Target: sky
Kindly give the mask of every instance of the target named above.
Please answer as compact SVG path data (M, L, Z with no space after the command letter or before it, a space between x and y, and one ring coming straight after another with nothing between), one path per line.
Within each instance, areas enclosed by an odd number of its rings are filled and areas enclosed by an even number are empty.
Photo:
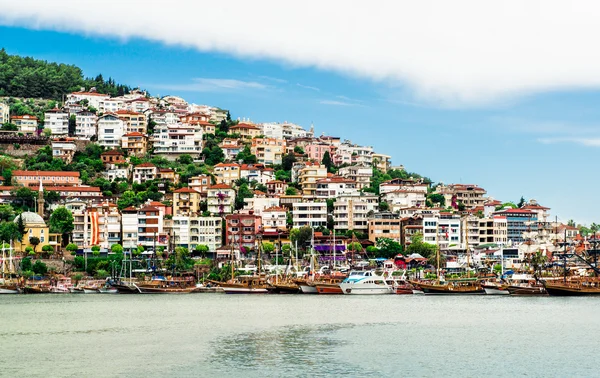
M190 102L229 109L233 118L247 118L254 122L293 122L308 128L314 123L315 133L342 137L392 156L393 164L432 178L433 182L478 184L497 200L517 202L522 195L552 209L550 213L564 223L571 218L583 224L600 221L596 190L600 183L595 170L600 144L600 50L595 48L600 26L596 19L600 6L591 1L474 1L389 1L355 4L342 0L290 2L258 0L252 2L225 0L208 4L189 0L175 2L107 0L92 8L88 2L69 0L0 0L0 45L10 53L76 65L89 77L101 73L127 85L143 87L153 95L180 95Z

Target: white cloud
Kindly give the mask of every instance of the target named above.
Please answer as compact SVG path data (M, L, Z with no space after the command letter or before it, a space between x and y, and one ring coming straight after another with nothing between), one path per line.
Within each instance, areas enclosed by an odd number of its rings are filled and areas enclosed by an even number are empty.
M232 79L200 78L194 78L190 84L159 84L153 86L162 89L174 90L181 91L210 92L231 91L235 90L237 91L249 89L254 90L261 90L269 88L266 85L256 82L243 81Z
M358 105L353 103L341 101L335 100L322 100L318 102L324 105L343 106L355 106Z
M344 0L289 2L274 0L237 1L225 0L210 3L182 0L168 4L159 0L106 2L71 0L0 0L0 24L122 38L142 38L162 43L230 54L238 57L266 59L303 67L315 67L386 83L392 88L405 87L417 100L447 105L478 105L546 91L600 87L600 52L595 46L600 27L597 17L600 11L600 3L592 0L515 0L493 1L471 0L445 0L354 2L350 5Z
M594 138L572 137L553 137L549 138L542 138L538 139L539 142L545 144L571 143L580 145L588 147L600 147L600 138Z
M316 91L320 91L320 89L316 87L312 86L304 85L299 83L295 84L299 87L310 90Z

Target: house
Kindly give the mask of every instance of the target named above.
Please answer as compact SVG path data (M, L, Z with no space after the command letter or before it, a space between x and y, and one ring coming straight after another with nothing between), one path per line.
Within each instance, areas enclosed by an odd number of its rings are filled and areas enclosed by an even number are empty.
M234 189L232 189L229 185L221 183L214 185L208 187L207 194L207 201L208 211L212 214L216 215L220 215L229 214L233 212L235 201L236 194Z
M322 162L324 156L326 152L329 152L330 158L332 162L336 150L336 146L330 144L321 142L316 143L312 143L308 144L304 147L304 151L308 158L309 159L318 162Z
M147 136L139 132L131 132L124 135L121 140L121 146L124 151L128 152L129 155L138 156L144 156L147 152Z
M262 164L242 164L240 167L240 178L246 179L250 182L255 181L261 184L265 184L266 182L271 181L274 177L274 172L272 168L267 168Z
M94 136L97 135L97 122L98 118L96 114L92 112L88 111L81 111L76 114L76 121L75 136L80 139L89 140Z
M373 153L372 156L373 166L383 173L387 173L391 168L391 156L383 154Z
M169 182L173 184L173 185L177 185L179 182L179 174L174 171L173 169L169 168L159 168L158 170L158 174L157 179L158 179L164 182ZM161 185L158 186L161 187Z
M373 171L371 166L363 164L356 165L345 167L339 169L338 174L343 177L355 181L356 183L356 188L359 190L369 187L370 185L373 174Z
M173 192L173 216L196 216L200 215L200 207L201 197L200 193L195 190L191 188L184 187Z
M292 123L285 122L283 123L263 123L258 125L261 130L261 134L268 138L286 139L297 138L312 136L312 132L308 132L300 126Z
M226 162L227 161L234 161L237 155L244 147L237 139L233 139L233 142L225 142L227 141L225 140L230 138L225 138L221 144L219 144L219 146L222 150L224 154Z
M373 148L369 146L367 147L357 145L353 144L349 141L345 141L339 145L333 157L333 161L335 165L339 165L346 164L352 165L359 164L368 166L372 166L373 152Z
M256 247L257 237L261 230L262 218L253 214L231 214L226 216L225 220L226 224L226 244L237 247L240 251L241 247L245 247L247 252L248 249L253 249Z
M158 179L158 167L151 163L143 163L138 165L133 168L133 183L141 184L146 181Z
M399 189L382 193L381 198L382 202L386 202L389 206L391 211L395 213L399 212L401 209L413 207L424 208L426 204L426 192L425 192L409 187L407 188Z
M214 166L213 174L218 185L219 184L234 185L236 181L241 178L240 165L233 163L219 163Z
M283 231L287 231L287 209L282 207L274 206L264 209L261 215L262 219L262 228L263 232Z
M325 201L319 202L307 201L309 202L299 202L293 203L292 211L293 227L298 228L306 226L315 227L323 226L324 228L327 224L327 204Z
M20 218L23 221L25 232L20 243L15 243L15 250L18 252L24 252L29 246L37 253L41 253L43 248L47 245L52 246L56 252L61 244L61 234L51 234L48 227L41 216L33 212L26 211L23 212L14 219L14 223L18 223ZM39 244L34 245L30 242L34 237L39 239Z
M471 209L485 205L484 204L486 199L484 197L486 193L486 190L473 184L452 184L448 185L439 185L434 193L444 195L446 206L452 206L456 208L462 203L466 209Z
M189 113L179 117L181 123L203 122L207 122L208 123L210 119L210 114L207 114L199 112L195 112L193 113Z
M38 124L38 118L32 115L23 115L21 116L14 116L10 117L11 123L17 126L20 133L27 134L37 134Z
M379 203L378 195L363 195L359 194L351 195L346 195L339 196L333 205L334 209L333 217L334 221L334 228L337 230L355 230L367 233L368 229L368 221L369 215L373 213L377 210Z
M342 195L353 194L358 194L357 186L355 181L353 180L337 176L333 176L318 180L316 188L315 195L317 198L330 199L336 198Z
M143 134L147 134L147 121L146 117L143 113L134 111L126 110L119 110L113 114L116 114L124 123L125 125L124 134L136 132Z
M59 109L53 109L45 112L44 119L44 127L51 129L52 136L67 136L69 131L69 114Z
M165 214L162 208L146 205L137 211L138 245L141 245L145 251L154 251L160 247L168 248L169 237L164 228L164 218Z
M99 104L103 101L106 101L110 99L110 95L98 93L91 90L88 92L83 91L70 93L66 97L66 103L87 103L87 105L92 107L96 109L100 109L101 105Z
M52 157L57 158L64 160L68 165L72 160L76 151L76 146L75 142L73 138L62 138L51 141L52 153Z
M286 182L278 180L272 180L266 182L267 192L270 195L280 196L285 194L288 187L288 185Z
M114 98L107 98L109 99L101 100L98 103L97 111L103 113L115 113L121 110L124 110L124 101L120 99Z
M280 205L280 201L278 197L268 197L265 195L258 194L261 192L255 191L254 197L244 199L244 210L248 210L253 213L260 216L265 209Z
M125 158L123 153L117 150L110 150L103 152L100 156L101 160L106 167L106 165L121 164L125 164L126 162Z
M317 188L317 183L319 180L327 178L327 168L323 165L316 163L306 163L305 168L300 169L298 175L298 181L302 188L302 194L306 196L315 196Z
M268 138L254 138L252 141L251 151L257 158L258 163L268 165L277 165L282 163L283 156L286 152L286 142L284 139Z
M184 154L190 155L193 157L197 157L201 154L203 146L203 135L202 128L198 126L185 126L177 125L158 125L155 127L153 140L154 149L154 153L165 157L165 158L173 160Z
M260 128L252 124L244 123L240 123L236 125L229 128L229 134L239 134L241 138L245 139L250 140L262 134Z
M119 117L112 113L102 115L98 118L97 122L98 140L98 144L106 148L116 148L121 147L121 143L122 137L125 133L125 122Z
M406 190L417 191L421 192L425 195L427 194L429 185L427 183L423 183L421 179L417 180L411 178L407 179L396 178L396 179L389 180L381 183L379 186L380 193L384 194L388 192L399 190Z
M9 105L5 103L1 102L0 103L0 125L11 122L10 121L10 116L9 118L10 109Z
M137 97L139 98L129 99L124 101L124 106L127 110L132 112L141 113L150 108L151 107L151 103L149 99L145 97Z
M212 185L212 180L211 176L207 175L202 175L200 176L195 176L190 178L189 181L188 185L189 187L206 196L208 188L208 187Z
M190 121L186 122L182 122L183 125L187 125L201 128L204 135L205 134L210 134L214 135L216 132L216 128L215 124L209 122L201 121Z
M222 218L218 217L190 217L190 229L189 233L190 237L190 250L192 250L198 245L204 245L208 246L210 252L216 252L217 248L222 245Z
M376 212L368 220L368 233L370 242L376 243L381 238L391 239L395 241L401 241L401 219L396 215L390 212Z
M36 171L16 170L12 172L12 180L18 185L22 185L26 187L38 187L41 183L45 186L77 186L81 185L80 174L79 172L58 171Z

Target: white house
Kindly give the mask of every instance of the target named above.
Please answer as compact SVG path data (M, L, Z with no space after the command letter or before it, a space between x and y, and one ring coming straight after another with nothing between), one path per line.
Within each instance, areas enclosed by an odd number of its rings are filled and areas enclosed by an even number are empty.
M69 114L59 109L53 109L45 112L45 117L44 124L45 128L49 128L52 132L52 136L68 136Z
M124 121L114 114L110 113L99 117L97 122L98 140L98 144L107 148L116 148L121 146L121 140L124 133Z
M87 111L83 111L76 114L76 125L75 136L80 139L89 140L92 136L97 135L97 122L98 118L95 113Z

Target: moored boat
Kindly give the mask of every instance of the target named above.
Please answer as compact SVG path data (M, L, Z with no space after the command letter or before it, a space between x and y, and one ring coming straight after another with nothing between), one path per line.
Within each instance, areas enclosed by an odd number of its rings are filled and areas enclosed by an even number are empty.
M510 295L510 293L507 288L509 286L496 282L485 282L481 285L485 291L486 295Z
M3 283L5 284L0 285L0 294L16 294L20 293L20 290L17 284Z
M442 295L480 295L485 294L485 291L477 280L469 279L464 279L462 280L455 280L444 282L416 282L412 284L418 285L423 292L427 295L435 294Z
M350 295L371 294L369 295L392 294L394 291L392 285L388 285L384 276L379 275L373 271L352 271L350 275L339 284L339 286L343 294Z
M600 295L600 279L596 277L584 277L580 278L550 282L544 282L544 286L547 293L551 296L593 296Z
M268 293L266 276L263 274L258 275L241 275L232 280L225 282L220 284L226 294L263 294Z

